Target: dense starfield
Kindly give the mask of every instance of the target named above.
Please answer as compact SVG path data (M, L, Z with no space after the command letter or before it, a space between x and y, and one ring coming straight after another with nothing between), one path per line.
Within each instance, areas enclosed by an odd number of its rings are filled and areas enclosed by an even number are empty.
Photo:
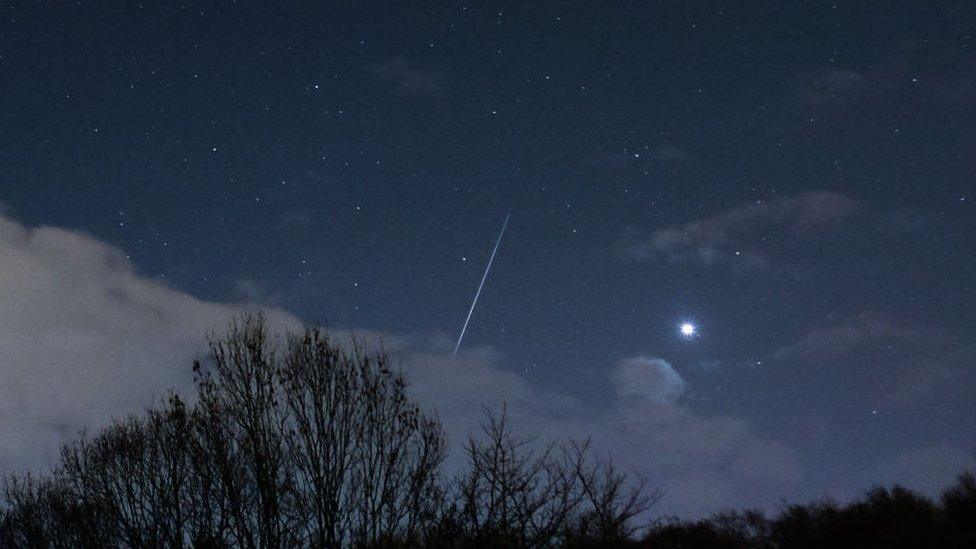
M313 323L382 340L406 372L414 395L440 415L454 444L479 423L482 405L508 404L514 427L533 435L591 438L596 449L664 491L655 511L696 517L731 506L765 507L829 495L844 502L873 485L897 483L935 495L973 462L976 445L976 253L976 192L976 6L969 2L878 4L859 2L224 2L11 2L0 14L0 471L41 470L64 438L147 406L169 389L187 390L207 332L220 331L241 309L265 309L276 327Z

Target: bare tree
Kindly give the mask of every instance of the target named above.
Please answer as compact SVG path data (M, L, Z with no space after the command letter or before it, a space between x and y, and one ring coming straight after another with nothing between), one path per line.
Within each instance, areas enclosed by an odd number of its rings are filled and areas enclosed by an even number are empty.
M38 478L28 473L21 477L9 477L4 482L4 497L6 504L6 512L0 512L0 547L50 548L64 549L80 547L99 547L112 545L114 540L104 521L100 520L101 513L90 503L79 499L68 488L59 473L55 472L50 476Z
M640 478L633 482L625 474L618 472L610 461L594 461L589 454L589 443L570 442L560 445L546 445L533 452L534 440L514 436L509 430L507 410L503 409L499 415L486 410L486 420L482 425L483 439L470 438L466 447L467 467L456 479L454 513L446 518L456 524L456 536L467 539L525 547L546 547L577 543L608 543L625 541L634 531L633 520L650 508L657 496L644 496L645 481Z
M640 527L633 521L647 512L661 497L660 491L648 492L646 478L639 476L632 478L617 470L609 456L604 460L597 461L587 458L591 444L587 441L583 443L570 442L570 450L573 456L574 476L582 492L583 508L573 526L572 538L580 540L599 540L603 542L621 542L631 538Z
M151 409L143 419L132 417L114 422L93 438L82 437L62 447L60 478L72 496L99 510L101 522L108 525L112 536L122 544L131 547L182 547L190 541L187 535L192 516L198 508L194 503L191 481L193 474L189 450L190 421L185 404L173 394L162 406Z
M347 348L330 339L321 329L310 328L277 341L270 337L262 315L247 315L231 325L226 337L212 338L209 364L195 367L200 398L195 417L197 451L201 489L216 510L202 530L223 543L251 547L373 545L392 539L419 539L434 520L439 468L446 448L439 422L410 400L404 375L392 367L386 353L367 354L360 342Z
M372 545L395 538L418 539L434 519L434 500L437 496L437 473L444 456L445 444L439 423L409 400L403 375L390 367L388 357L381 352L372 357L363 352L363 344L355 343L351 351L334 344L321 330L312 329L290 339L281 374L288 415L288 453L297 471L295 490L299 507L309 512L307 540L318 546L336 546L350 541L360 545Z
M219 535L234 545L251 548L275 548L290 545L294 508L290 499L294 470L287 458L285 444L286 417L280 402L280 351L276 341L271 341L262 314L250 314L233 321L224 338L210 338L210 353L207 368L194 364L199 398L195 420L199 436L200 459L211 476L207 484L221 511L216 518L220 527Z
M466 447L467 468L449 484L439 477L447 446L439 420L410 399L406 379L382 350L369 353L361 340L343 346L317 327L275 338L268 331L264 317L254 313L232 321L225 336L211 337L208 359L193 363L198 399L190 406L174 393L141 416L117 419L93 436L82 435L63 445L58 466L48 475L6 478L0 510L0 546L19 547L245 548L422 546L470 542L523 547L545 547L580 541L620 541L632 533L631 522L654 500L642 496L643 482L632 484L609 463L590 460L587 444L546 445L537 450L532 440L515 437L509 430L507 413L487 415L483 439L470 438Z

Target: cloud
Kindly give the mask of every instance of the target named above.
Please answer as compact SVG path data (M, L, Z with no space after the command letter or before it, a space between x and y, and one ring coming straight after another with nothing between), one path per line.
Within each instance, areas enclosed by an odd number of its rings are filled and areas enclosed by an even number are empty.
M899 483L933 496L967 466L976 430L970 418L976 413L972 395L976 393L976 346L929 320L907 319L892 314L870 310L832 317L801 331L791 342L763 356L762 365L742 374L736 393L754 395L753 402L738 410L754 420L761 433L771 434L817 466L809 470L801 490L810 498L827 496L844 500L859 496L871 486Z
M680 226L662 228L653 231L649 235L636 231L625 238L625 249L628 256L636 260L649 260L663 258L673 262L695 262L706 265L728 264L741 271L763 269L770 265L772 259L761 249L770 236L801 234L809 229L833 225L850 215L856 208L856 202L847 195L829 191L813 191L780 200L742 205L710 217Z
M904 325L887 315L871 311L864 311L847 320L813 328L802 336L797 342L776 351L773 355L774 359L795 359L800 357L813 360L831 360L866 348L882 348L892 343L909 344L911 348L938 346L946 342L946 336L935 333L925 333L919 329Z
M965 449L949 444L940 444L929 448L917 449L906 452L878 464L870 477L886 484L897 484L926 493L937 493L951 483L963 471L972 470L975 457L971 449Z
M589 433L598 448L612 451L615 462L627 470L637 471L646 475L652 484L660 487L666 495L658 512L691 517L735 507L770 507L783 499L797 495L803 476L803 469L798 455L784 444L758 436L743 418L725 415L704 415L680 403L663 403L650 399L627 398L617 401L611 413L588 424Z
M268 291L264 284L251 278L242 278L234 281L231 297L234 301L249 304L268 306L278 306L283 302L284 297L281 293Z
M784 99L783 110L769 129L777 134L803 133L815 129L832 128L831 134L855 124L862 128L867 124L879 124L888 129L894 121L904 120L920 108L927 112L944 109L954 112L961 106L971 105L976 97L976 62L969 56L954 52L943 52L937 55L925 44L901 42L882 54L877 62L856 67L829 66L807 71L800 75L792 93Z
M874 407L904 409L923 402L936 393L948 396L947 390L952 387L976 387L976 375L971 366L976 360L976 350L937 328L912 325L875 311L864 311L847 319L811 329L795 342L773 352L770 359L795 370L829 368L838 376L843 376L846 386L859 393L859 399Z
M141 411L169 388L186 391L191 387L191 362L205 352L204 334L222 330L230 318L242 311L241 305L205 302L134 271L120 250L80 232L50 227L29 228L0 216L0 468L9 473L51 462L60 441L83 428L96 429L112 417ZM518 430L550 440L567 437L592 438L597 453L611 454L621 467L648 475L652 486L664 488L667 495L656 511L697 515L738 503L768 504L791 492L801 473L798 459L788 448L757 436L741 418L701 415L680 402L687 383L666 360L641 356L622 359L611 376L618 398L599 407L539 387L504 367L504 360L489 349L473 349L451 358L446 339L359 331L355 332L370 341L382 341L407 370L414 396L441 416L455 448L479 427L483 405L496 409L506 402ZM273 327L298 327L300 320L278 309L267 312ZM237 287L243 295L263 295L261 289L245 282ZM456 466L461 451L451 453Z
M400 349L414 392L422 401L435 404L454 447L479 428L483 404L495 409L505 402L517 430L527 436L541 436L543 442L563 438L591 439L598 455L611 455L619 467L646 475L651 486L662 489L666 495L654 512L696 517L734 505L771 505L793 492L802 478L802 467L796 454L784 445L759 437L741 417L702 415L679 401L687 385L674 368L663 359L640 356L620 359L611 375L617 398L606 407L595 408L567 395L555 394L532 385L513 372L508 371L493 353L479 348L452 358L443 350L424 351Z
M372 65L369 69L372 74L382 81L390 83L403 93L418 95L431 95L439 93L444 85L444 75L438 71L426 70L417 68L402 58L398 57L386 62Z
M28 228L0 216L0 384L0 469L8 470L48 461L62 437L73 435L79 428L101 426L111 417L139 410L168 388L184 389L191 381L190 361L204 351L203 340L206 332L222 329L233 315L242 310L238 306L204 302L137 273L125 259L123 252L84 234L52 227ZM298 323L294 318L277 310L270 313L274 323Z
M623 398L637 397L661 404L669 404L675 402L684 392L686 383L668 362L658 358L636 357L621 361L616 370L613 379L618 397Z

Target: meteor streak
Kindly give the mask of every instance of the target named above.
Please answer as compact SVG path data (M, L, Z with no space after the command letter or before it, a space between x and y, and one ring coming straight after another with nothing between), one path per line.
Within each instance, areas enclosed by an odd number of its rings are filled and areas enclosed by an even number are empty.
M464 335L469 323L479 297L486 280L496 254L510 218L512 214L508 214L505 219L502 227L491 254L482 278L478 286L477 290L456 344L451 356L455 356L459 349Z

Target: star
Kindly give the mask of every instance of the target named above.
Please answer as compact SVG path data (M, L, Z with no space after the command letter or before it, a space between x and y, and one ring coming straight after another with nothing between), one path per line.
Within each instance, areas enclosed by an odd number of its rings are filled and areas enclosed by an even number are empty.
M697 335L697 327L693 323L689 322L682 322L679 327L679 333L685 338L689 339Z

